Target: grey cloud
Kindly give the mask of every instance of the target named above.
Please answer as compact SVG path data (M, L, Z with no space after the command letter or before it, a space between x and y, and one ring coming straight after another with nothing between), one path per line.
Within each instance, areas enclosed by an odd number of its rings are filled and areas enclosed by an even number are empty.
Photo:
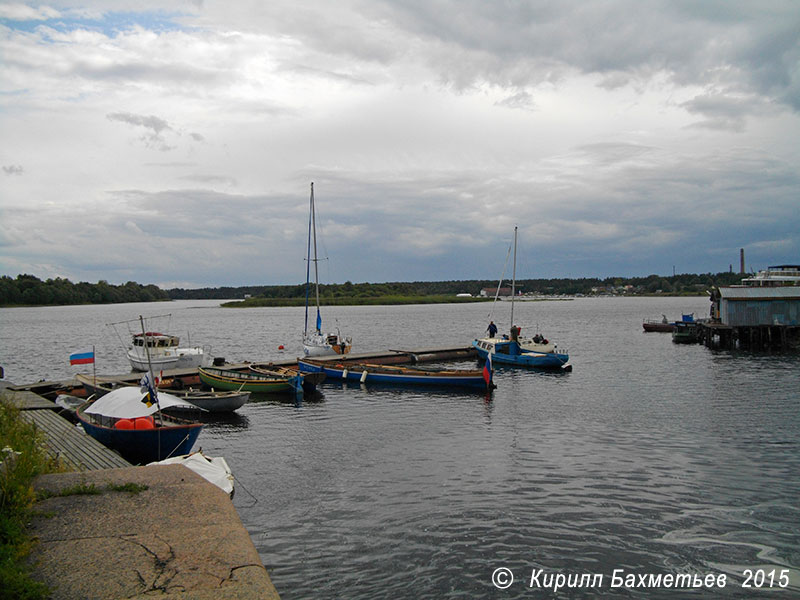
M602 86L614 87L643 80L664 72L678 84L723 87L728 94L759 95L800 111L800 5L791 0L704 2L678 2L630 0L596 3L569 1L554 3L521 2L507 3L499 11L494 3L475 0L384 2L381 14L411 34L426 40L425 53L430 65L439 71L443 81L457 88L466 88L483 81L502 86L523 88L546 81L556 82L571 71L603 75Z
M149 131L142 136L141 139L147 147L152 147L164 151L174 149L174 146L168 145L162 133L173 130L166 121L153 115L147 116L130 113L109 113L106 117L112 121L116 121L128 124L137 127L141 127Z
M3 170L6 175L22 175L24 172L24 168L19 165L6 165L8 166L3 166Z
M141 126L152 130L159 135L162 131L172 129L165 120L155 116L147 116L130 113L111 113L106 116L109 120L122 122L137 126Z

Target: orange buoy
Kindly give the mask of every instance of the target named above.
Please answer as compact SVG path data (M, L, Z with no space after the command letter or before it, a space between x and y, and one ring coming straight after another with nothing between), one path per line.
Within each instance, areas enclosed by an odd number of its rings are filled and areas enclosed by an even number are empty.
M134 422L129 419L119 419L114 426L117 429L122 429L127 430L134 429Z
M151 416L146 417L140 417L135 419L134 424L134 429L140 430L149 429L154 429L155 427L153 419Z

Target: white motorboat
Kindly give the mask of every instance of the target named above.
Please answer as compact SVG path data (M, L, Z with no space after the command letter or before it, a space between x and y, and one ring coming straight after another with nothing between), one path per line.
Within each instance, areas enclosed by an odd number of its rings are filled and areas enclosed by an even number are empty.
M185 368L194 368L206 365L206 355L204 349L199 346L180 347L180 337L158 332L133 333L131 344L128 349L127 356L133 369L137 371L147 371L151 365L154 372L170 369Z
M171 319L171 314L157 316L108 324L113 327L121 343L126 350L126 354L133 370L146 372L151 369L155 373L166 370L188 368L195 368L210 365L211 359L208 348L202 346L192 345L181 346L179 336L152 330L148 330L149 326L134 331L131 324L162 319ZM116 325L126 325L130 341L126 346Z

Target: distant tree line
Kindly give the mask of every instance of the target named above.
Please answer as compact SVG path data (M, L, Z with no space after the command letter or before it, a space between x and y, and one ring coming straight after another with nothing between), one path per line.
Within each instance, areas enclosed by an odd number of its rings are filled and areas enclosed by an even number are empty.
M157 286L128 282L122 285L113 285L103 280L95 284L82 282L76 284L62 278L49 279L43 281L32 275L25 274L14 277L0 276L0 305L59 305L162 301L174 299L216 299L220 300L243 299L247 297L273 299L276 304L295 305L306 296L306 284L185 289L178 288L163 290ZM671 276L652 275L645 277L625 278L621 277L569 279L527 279L517 281L517 289L527 294L558 295L656 295L698 295L713 287L740 283L742 276L737 273L724 272L715 274L682 274ZM431 282L346 283L320 285L321 301L333 304L345 304L347 299L353 299L360 303L400 303L427 296L453 297L459 294L479 295L482 289L495 290L498 284L496 280L459 280ZM510 282L503 282L504 287L510 286Z
M113 285L103 280L95 284L83 282L77 284L62 278L49 279L43 281L32 275L23 274L13 278L6 276L0 277L0 305L64 305L87 304L104 304L130 302L144 302L170 300L169 294L155 285L142 285L132 282L121 285Z
M694 295L701 294L715 286L739 284L743 276L737 273L723 272L715 274L680 274L672 276L650 275L646 277L625 278L621 277L569 279L526 279L517 281L517 289L525 293L536 293L544 295L578 295L619 294L642 295L656 294L673 295ZM498 284L497 280L459 280L431 282L347 283L320 285L320 295L323 300L335 301L346 298L364 299L390 297L412 297L442 295L452 296L467 293L477 296L484 289L495 290ZM169 289L168 293L171 299L242 299L248 296L275 299L293 299L304 298L306 294L306 284L277 286L256 286L189 289ZM510 288L510 282L506 281L502 285Z

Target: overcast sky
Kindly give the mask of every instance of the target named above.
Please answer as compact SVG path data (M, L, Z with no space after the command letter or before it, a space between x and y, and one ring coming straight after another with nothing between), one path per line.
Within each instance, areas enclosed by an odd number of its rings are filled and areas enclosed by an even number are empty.
M519 227L518 277L598 277L738 270L739 248L745 248L748 270L800 260L800 2L789 0L546 2L463 0L216 1L95 0L0 4L0 273L118 284L131 281L171 288L304 282L309 190L314 181L321 255L320 278L327 283L499 278L515 225Z

